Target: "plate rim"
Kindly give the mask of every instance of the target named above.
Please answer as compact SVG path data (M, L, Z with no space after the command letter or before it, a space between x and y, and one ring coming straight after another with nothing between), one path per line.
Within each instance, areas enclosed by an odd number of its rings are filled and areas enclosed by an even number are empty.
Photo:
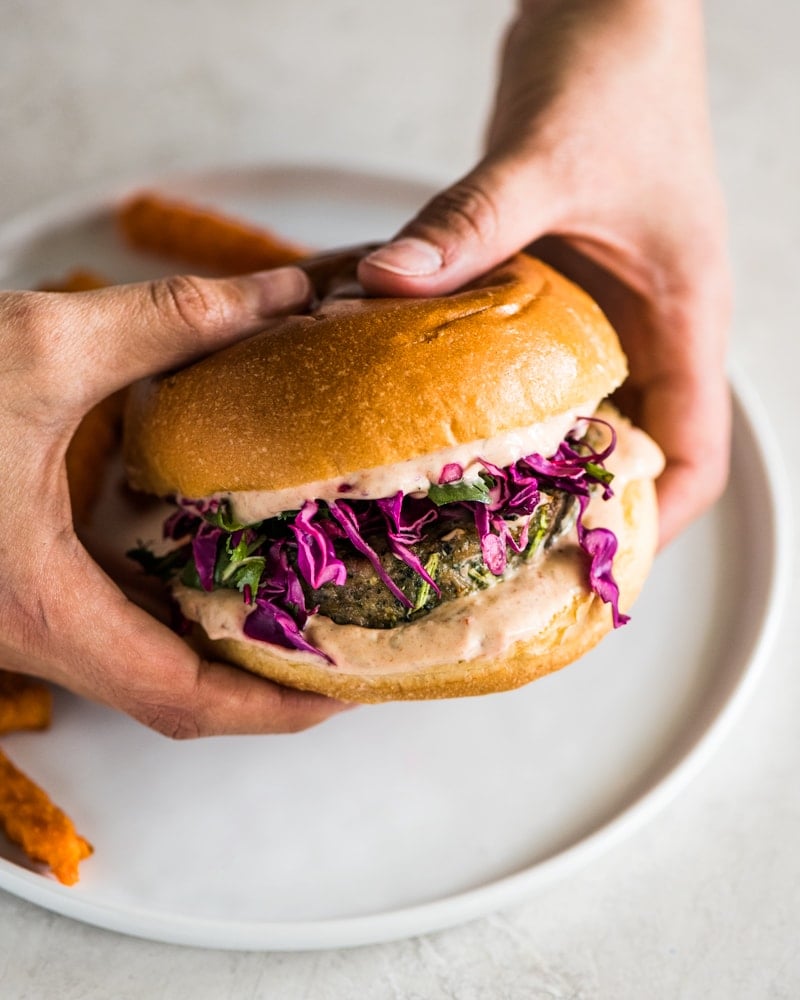
M290 176L310 178L317 177L331 183L337 178L345 178L351 183L358 181L382 186L402 188L422 199L430 197L444 181L422 176L407 176L340 163L320 161L297 162L277 159L273 161L266 161L219 164L196 168L179 168L147 175L133 174L102 182L80 186L0 219L0 260L40 231L86 219L89 215L105 212L126 197L139 191L161 188L168 189L188 184L212 184L219 178L223 183L235 176L253 178L285 177Z
M363 915L310 920L234 921L167 913L138 906L120 907L87 898L0 857L0 889L66 917L124 934L165 943L241 951L293 951L362 946L406 938L465 923L529 898L536 892L583 868L655 817L700 772L727 736L761 678L785 608L791 574L793 526L788 504L781 504L778 498L788 495L788 476L767 412L754 388L733 360L728 367L734 408L734 428L748 434L757 445L763 478L768 488L770 537L765 557L768 573L760 624L753 638L751 651L717 711L675 763L627 805L578 840L546 858L486 883L421 903ZM0 256L5 256L45 227L65 224L102 211L123 192L147 185L180 183L182 178L198 181L240 173L262 176L286 174L362 178L422 194L434 188L428 181L338 165L269 163L178 171L134 183L124 181L88 192L64 196L0 222Z

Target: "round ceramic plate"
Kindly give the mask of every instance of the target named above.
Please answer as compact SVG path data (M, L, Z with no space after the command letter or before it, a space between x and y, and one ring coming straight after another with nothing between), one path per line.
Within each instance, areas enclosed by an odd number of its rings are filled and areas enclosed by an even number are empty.
M630 623L577 664L515 692L474 699L366 707L291 737L242 737L171 743L122 716L61 692L56 698L54 727L47 733L4 737L3 748L65 807L96 847L76 886L67 889L36 869L0 837L0 887L59 913L115 930L160 940L220 948L288 949L348 946L413 935L464 921L513 903L582 865L654 816L716 748L753 685L774 631L788 550L777 458L758 404L736 381L732 478L722 502L659 558ZM430 194L425 185L339 171L271 166L172 179L158 187L264 223L309 244L325 246L386 237ZM125 250L114 232L111 198L55 207L7 226L0 244L0 285L31 286L78 266L94 267L120 281L152 276L165 266Z

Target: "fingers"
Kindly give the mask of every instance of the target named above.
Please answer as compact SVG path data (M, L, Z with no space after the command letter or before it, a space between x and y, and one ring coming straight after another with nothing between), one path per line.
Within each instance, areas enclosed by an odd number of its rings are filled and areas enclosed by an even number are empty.
M666 457L666 468L657 483L659 506L660 546L664 547L720 497L726 485L730 460L732 405L725 364L730 306L730 291L726 268L719 260L715 266L709 256L704 269L692 269L686 288L674 296L668 294L639 313L639 327L635 332L627 324L624 342L631 360L631 389L638 399L631 415L660 445Z
M667 381L650 389L642 415L642 426L659 442L666 457L666 468L657 482L659 510L659 545L662 549L696 518L719 498L726 486L729 464L731 414L730 390L724 378L709 371L699 387L677 380Z
M434 295L451 291L503 261L553 225L558 211L554 191L542 162L501 154L485 159L476 169L452 186L434 197L393 240L362 259L357 276L369 293L386 295Z
M222 734L290 733L306 729L349 707L344 703L318 695L288 689L224 663L203 661L188 644L141 609L129 602L76 545L63 549L63 558L52 557L51 576L69 582L47 597L47 629L37 629L18 665L64 685L91 699L124 711L162 734L179 739Z
M177 704L171 688L162 699L144 697L128 708L129 713L150 727L171 738L182 739L228 734L283 734L299 732L312 727L353 706L317 694L291 689L247 673L229 664L199 660L191 662L192 689L187 699Z
M96 371L107 361L107 376L104 384L95 388L100 397L143 376L181 365L261 330L270 318L302 309L311 297L311 286L305 274L297 268L289 267L222 280L177 276L142 285L124 286L108 291L108 301L93 303L90 323L84 334L84 345L91 339L99 356L93 359L92 369Z
M170 736L297 731L342 710L343 704L320 697L294 692L222 664L207 663L164 626L127 601L80 546L72 533L62 459L65 433L97 401L142 376L181 365L265 328L272 317L302 309L313 291L307 276L296 268L285 268L224 280L181 277L84 293L10 293L0 297L0 322L5 338L0 374L6 433L4 459L14 474L2 480L16 496L25 491L38 518L19 533L12 551L26 556L4 562L7 586L0 602L0 654L20 670L54 680L87 697L117 707Z
M49 386L58 392L60 406L74 404L84 410L100 399L143 376L177 367L263 329L271 317L298 311L306 305L313 291L307 276L297 268L288 267L227 279L212 279L182 276L82 293L24 293L16 297L11 322L26 342L20 346L35 354L37 387Z
M675 248L658 248L644 260L626 259L607 245L599 249L585 241L580 248L550 237L537 242L534 251L593 295L618 332L630 366L630 378L612 397L621 410L653 437L666 456L665 470L657 482L661 548L718 499L726 484L730 447L731 401L725 366L728 327L731 313L730 274L724 248L718 240L703 241L703 233L692 237L687 231L686 242ZM635 292L631 275L644 275L646 292ZM602 262L590 258L594 253Z

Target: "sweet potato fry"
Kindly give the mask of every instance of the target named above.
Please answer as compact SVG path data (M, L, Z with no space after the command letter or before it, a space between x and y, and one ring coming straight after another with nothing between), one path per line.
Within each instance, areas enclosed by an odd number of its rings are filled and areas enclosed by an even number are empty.
M10 840L18 844L31 859L46 864L59 881L70 886L79 880L78 864L93 853L93 847L77 833L71 819L51 801L45 792L13 764L0 749L0 826Z
M38 290L44 291L65 292L74 292L94 290L105 287L113 282L98 273L85 268L77 268L67 273L62 279L45 282Z
M38 730L45 729L50 725L52 708L52 697L50 689L42 682L18 673L0 670L0 734L21 730Z
M290 264L308 255L308 251L270 231L201 207L144 191L120 206L118 217L120 228L129 245L135 249L158 254L194 267L203 267L221 275L242 273Z
M67 474L74 522L80 526L90 523L92 510L102 488L103 478L110 458L121 438L122 415L124 407L125 390L121 390L101 401L87 413L79 425L67 449L66 458Z

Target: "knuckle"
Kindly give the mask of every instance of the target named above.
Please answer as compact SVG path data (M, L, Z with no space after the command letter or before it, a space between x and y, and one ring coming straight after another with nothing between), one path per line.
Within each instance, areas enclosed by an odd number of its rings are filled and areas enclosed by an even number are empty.
M434 197L423 210L417 220L422 227L451 232L462 238L476 239L487 246L495 237L499 227L499 211L494 199L482 186L468 180L464 180Z
M198 718L188 707L160 703L145 706L136 713L136 717L147 726L162 735L174 740L196 739L204 734Z
M229 296L225 295L217 284L211 281L188 275L178 275L150 282L148 288L151 299L158 314L174 327L194 335L202 335L211 330L227 325L231 317L233 305Z

